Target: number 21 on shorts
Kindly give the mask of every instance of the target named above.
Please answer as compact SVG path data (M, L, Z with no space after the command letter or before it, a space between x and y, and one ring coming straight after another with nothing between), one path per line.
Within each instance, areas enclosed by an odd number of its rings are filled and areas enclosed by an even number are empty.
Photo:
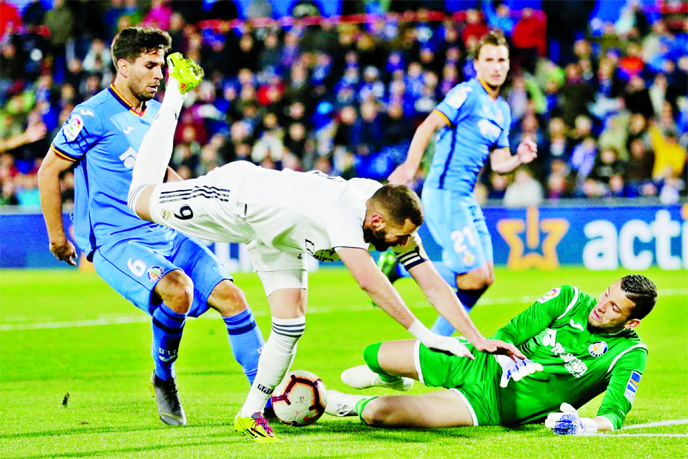
M474 230L471 226L466 226L459 230L455 231L451 233L451 238L454 243L454 252L458 255L463 255L463 262L468 265L473 264L476 257L471 249L476 247L477 242Z

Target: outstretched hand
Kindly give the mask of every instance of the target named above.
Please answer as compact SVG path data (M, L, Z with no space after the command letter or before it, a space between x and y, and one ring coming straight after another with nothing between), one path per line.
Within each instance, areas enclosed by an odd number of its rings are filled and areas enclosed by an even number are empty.
M455 338L441 336L433 333L432 336L428 336L421 340L421 343L430 349L448 353L456 355L460 357L465 357L475 361L475 357L471 353L468 348L457 339Z
M504 355L512 358L525 359L526 357L517 347L512 344L496 339L487 339L473 345L477 351L498 355Z
M397 167L388 178L388 182L391 184L407 184L413 181L417 170L417 168L412 166L405 163L403 163Z
M75 247L70 241L65 239L65 241L58 243L50 241L50 250L59 261L64 261L73 266L76 266L77 255Z

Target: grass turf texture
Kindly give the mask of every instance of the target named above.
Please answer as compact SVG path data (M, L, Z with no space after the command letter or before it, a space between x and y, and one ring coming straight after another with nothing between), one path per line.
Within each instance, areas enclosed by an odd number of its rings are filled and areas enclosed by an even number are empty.
M282 444L258 445L232 431L232 421L249 387L230 350L224 325L212 310L199 320L188 320L176 366L181 397L190 424L184 428L171 428L160 423L147 385L153 365L149 355L151 331L147 316L122 299L94 274L84 274L73 271L0 271L0 458L73 457L224 457L266 457L275 458L320 457L373 458L388 455L411 458L458 457L482 458L527 457L687 457L688 437L664 437L657 434L688 434L688 424L620 431L625 434L651 434L655 436L570 438L555 436L540 424L520 428L482 427L429 430L377 430L359 424L356 418L334 418L326 415L311 427L299 428L273 424ZM345 270L324 270L311 274L306 332L300 343L293 369L305 369L319 374L328 388L346 390L338 375L343 369L362 363L362 348L376 341L409 338L406 332L380 310L373 307ZM656 282L661 292L658 307L637 329L650 351L648 365L626 425L688 418L688 287L686 271L668 272L653 270L644 273ZM569 282L595 295L626 272L591 272L576 268L564 268L550 273L497 271L497 280L471 316L484 334L490 334L552 287ZM245 291L266 337L270 326L267 303L255 274L239 274L235 280ZM419 319L430 325L436 316L412 281L404 279L395 284ZM600 396L581 410L584 416L593 416L601 400ZM418 385L409 393L416 394L429 390ZM367 393L391 393L377 388ZM65 407L62 399L68 391L70 396Z

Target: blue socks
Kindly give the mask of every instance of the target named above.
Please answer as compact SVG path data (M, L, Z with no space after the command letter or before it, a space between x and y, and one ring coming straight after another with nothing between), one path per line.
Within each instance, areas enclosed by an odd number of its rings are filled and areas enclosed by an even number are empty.
M459 289L457 284L456 273L451 270L443 263L435 262L434 265L442 277L453 289L457 290L457 296L468 313L478 301L482 295L486 290L486 288L475 290L463 290ZM439 316L433 325L430 331L442 336L451 336L455 330L453 326L443 317Z
M162 302L155 310L152 315L152 325L153 339L151 353L154 361L155 369L155 373L160 379L167 380L175 378L174 367L173 367L178 355L178 351L186 318L186 314L180 314L175 312Z
M223 318L226 326L232 351L235 358L242 367L245 374L250 384L253 384L257 372L260 355L264 345L264 341L250 308L248 308L235 316Z

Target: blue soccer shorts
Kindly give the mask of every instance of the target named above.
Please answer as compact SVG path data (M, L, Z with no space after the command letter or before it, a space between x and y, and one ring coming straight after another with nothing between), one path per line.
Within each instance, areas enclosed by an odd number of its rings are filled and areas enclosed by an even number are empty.
M194 285L194 299L188 315L192 317L198 317L208 309L207 300L215 287L223 280L232 279L227 270L207 247L180 233L176 233L174 239L165 245L147 242L143 239L129 239L101 246L94 252L93 261L97 273L115 290L136 306L151 315L159 303L154 300L153 292L158 281L167 273L181 268L192 280Z
M425 221L434 239L442 249L442 260L447 267L457 274L464 274L485 265L493 260L493 251L491 238L489 234L483 213L476 200L461 193L450 190L443 190L426 187L422 192L422 201L424 209Z

